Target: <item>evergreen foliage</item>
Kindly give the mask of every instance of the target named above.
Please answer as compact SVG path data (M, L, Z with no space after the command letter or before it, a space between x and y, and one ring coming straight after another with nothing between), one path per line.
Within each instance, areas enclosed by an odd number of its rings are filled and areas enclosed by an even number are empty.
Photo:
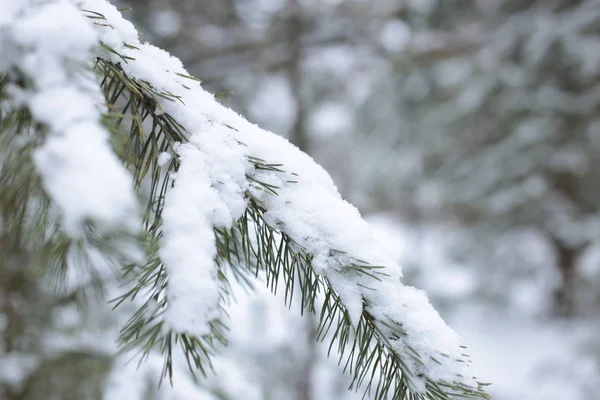
M18 94L38 91L37 78L14 63L0 69L0 131L2 166L0 200L2 219L1 268L7 268L16 256L34 277L43 276L51 277L56 289L68 288L68 276L75 275L93 287L78 294L101 294L102 288L95 274L95 263L102 262L113 265L126 290L113 303L116 308L142 298L142 303L122 329L121 338L124 350L141 352L142 358L157 350L164 356L163 377L173 379L173 361L178 347L185 356L191 371L206 374L211 368L210 358L221 344L227 344L227 329L218 317L210 319L208 333L201 335L173 330L164 320L164 312L169 306L169 273L161 258L165 201L176 184L173 179L182 165L179 149L191 140L184 123L165 110L164 104L175 103L187 107L180 95L159 89L151 82L128 74L123 66L134 59L137 44L124 44L132 52L125 54L101 41L89 60L104 99L103 127L110 131L114 152L131 173L136 196L141 205L141 231L125 222L122 226L106 226L94 218L84 221L81 234L74 234L64 221L36 166L36 151L49 137L54 128L36 118L30 102L18 102ZM409 346L402 354L395 345L411 334L401 321L381 318L368 296L363 294L359 321L354 320L330 276L316 271L312 251L287 231L285 226L275 224L264 215L270 211L264 196L279 196L284 189L272 183L264 173L273 173L292 186L302 176L286 169L284 165L249 155L246 161L251 167L246 171L245 212L230 226L213 225L216 248L215 264L221 308L229 298L229 279L235 279L251 287L261 275L272 291L284 291L286 301L291 307L293 297L299 295L299 312L318 313L318 340L331 340L330 352L336 353L340 363L353 378L351 389L363 388L365 394L376 399L448 400L456 396L473 399L486 398L484 384L461 375L451 382L429 373L431 363L453 365L443 360L452 356L441 352L439 359L423 360L422 349ZM384 266L373 265L342 250L331 248L327 258L367 292L390 278ZM81 13L97 28L111 30L113 22L96 10L81 9ZM65 65L69 73L86 75L85 64ZM191 90L200 83L190 75L176 74L190 83L183 90ZM464 355L453 363L466 363L469 359ZM237 131L236 127L225 124L224 129ZM410 338L409 343L419 343L419 338ZM43 65L37 73L44 75Z

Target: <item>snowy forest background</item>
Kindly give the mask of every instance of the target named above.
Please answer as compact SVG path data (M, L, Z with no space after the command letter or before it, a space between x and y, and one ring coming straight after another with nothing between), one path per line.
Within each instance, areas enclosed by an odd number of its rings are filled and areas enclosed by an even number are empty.
M433 304L470 347L475 375L494 384L488 390L495 400L587 400L599 398L600 370L600 212L600 0L125 0L117 2L149 41L173 53L220 101L265 128L287 137L330 172L344 197L356 205L370 222L375 234L404 267L405 282L427 291ZM363 395L347 391L349 379L340 372L335 359L327 359L327 345L315 343L315 320L291 312L266 289L260 287L250 296L240 288L228 311L232 345L214 359L217 374L202 382L202 395L190 382L140 398L277 400L358 399ZM24 315L0 317L0 331L12 340L40 343L40 348L77 349L39 369L37 374L50 376L25 391L23 399L42 399L52 385L61 385L62 399L77 399L101 391L90 377L106 373L107 362L93 350L113 346L107 338L119 326L118 316L95 309L83 313L67 299L48 299L49 294L33 290L25 280L19 287ZM134 399L141 383L134 362L124 366L124 374L111 378L107 399ZM17 368L7 357L0 365L0 378L8 387L27 371L21 359ZM157 380L151 359L145 367L148 383ZM24 326L6 329L9 318Z

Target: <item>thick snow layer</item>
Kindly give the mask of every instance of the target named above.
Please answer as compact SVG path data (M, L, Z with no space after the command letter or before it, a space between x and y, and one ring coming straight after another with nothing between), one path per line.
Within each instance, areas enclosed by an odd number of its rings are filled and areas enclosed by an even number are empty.
M371 230L356 208L342 199L330 176L307 155L281 137L261 129L220 104L196 82L186 78L187 73L179 60L152 45L139 43L136 30L105 0L73 0L71 5L64 1L50 2L23 19L40 37L29 32L23 35L28 41L26 55L39 44L39 50L34 55L42 54L49 65L50 83L47 75L38 82L40 92L60 86L81 92L77 79L66 80L69 71L81 70L90 49L98 40L128 58L127 61L96 45L97 55L119 63L129 76L148 83L156 90L179 96L177 101L162 101L160 107L187 129L189 144L180 146L177 155L181 163L173 189L168 193L164 214L164 236L160 253L168 272L168 307L165 314L166 321L178 331L200 334L206 333L207 323L216 316L218 286L214 278L214 241L210 226L228 226L243 213L246 206L245 192L249 191L266 206L265 220L272 226L278 228L313 255L314 271L328 280L344 302L353 323L357 324L365 310L374 316L378 327L407 362L416 390L424 390L424 382L413 377L421 376L435 380L473 385L468 365L464 363L459 338L443 321L430 304L424 292L402 285L400 266L372 236ZM45 121L54 132L52 136L59 144L50 141L38 151L36 159L47 189L57 204L62 207L69 228L82 218L99 216L105 222L116 223L129 215L134 203L129 180L102 137L103 131L98 122L99 111L91 100L73 104L74 111ZM285 172L257 170L249 159L262 159L269 163L282 164ZM376 280L347 266L367 264L378 268L382 280ZM73 5L104 15L108 20L98 23L81 15ZM88 182L112 186L95 192L102 200L89 200ZM88 141L97 147L96 153L81 152L87 144L80 138L87 134L95 137ZM397 322L406 335L394 339L389 322ZM277 196L265 190L252 180L263 182L276 188ZM47 117L43 99L36 106L40 118ZM77 199L61 197L59 191L64 189L76 194ZM78 200L89 201L89 207L67 203ZM419 354L420 362L410 362L415 350ZM23 69L33 67L24 56ZM97 201L107 202L106 206L98 206ZM45 17L39 24L30 22ZM65 188L67 180L73 186ZM89 129L95 123L98 129Z
M44 126L48 133L44 144L34 151L34 160L44 188L60 211L66 231L73 236L80 236L84 222L91 220L103 229L113 229L123 227L135 229L138 225L136 216L137 208L131 179L110 147L108 132L100 123L103 106L101 92L91 73L92 49L98 45L98 36L88 21L75 6L65 1L56 1L31 7L24 12L17 13L13 19L0 18L0 41L4 60L0 66L3 70L17 69L31 84L31 88L24 90L12 87L13 102L26 104L36 120ZM7 2L6 11L17 10L17 2Z
M191 144L183 144L177 150L181 164L177 173L174 187L168 194L162 215L163 221L163 236L160 248L160 257L167 267L168 279L168 306L165 313L165 321L169 327L178 332L200 335L210 334L208 322L219 317L219 295L216 266L214 260L216 254L212 215L217 215L223 204L217 192L211 188L205 161L197 147Z

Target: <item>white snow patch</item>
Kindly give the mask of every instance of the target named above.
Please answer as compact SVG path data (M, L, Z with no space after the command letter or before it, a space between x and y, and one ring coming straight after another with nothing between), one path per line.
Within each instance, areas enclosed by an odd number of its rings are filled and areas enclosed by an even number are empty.
M162 215L163 221L163 234L160 250L160 256L167 269L168 277L167 295L168 303L164 318L169 327L177 332L198 335L206 335L210 333L210 321L219 318L219 288L217 280L217 270L214 259L216 252L212 221L212 215L221 204L219 197L212 188L201 153L194 145L182 145L177 149L181 163L173 189L168 193Z
M331 137L343 134L349 134L352 128L353 116L349 107L339 103L329 102L322 105L315 110L311 116L310 122L311 130L318 135L326 137Z
M181 16L176 11L172 10L160 10L153 13L152 17L154 29L158 35L166 38L170 38L177 35L181 31L182 20Z
M379 40L382 46L390 53L399 53L406 49L411 37L411 31L407 24L400 20L392 20L385 23L380 31Z
M92 49L98 46L98 37L89 19L78 9L64 0L36 5L0 26L0 41L8 50L9 60L4 60L3 66L17 68L33 82L33 89L12 92L18 94L17 102L28 104L34 118L47 127L48 133L45 143L34 152L34 160L44 188L60 211L65 229L72 236L82 235L83 223L89 220L96 222L100 228L110 230L124 227L133 230L137 229L136 202L130 177L113 152L108 141L108 132L100 123L103 104L100 88L89 84L94 79L88 71L91 67Z
M159 166L163 166L167 164L172 159L172 155L168 152L163 152L159 154L158 160L158 164Z

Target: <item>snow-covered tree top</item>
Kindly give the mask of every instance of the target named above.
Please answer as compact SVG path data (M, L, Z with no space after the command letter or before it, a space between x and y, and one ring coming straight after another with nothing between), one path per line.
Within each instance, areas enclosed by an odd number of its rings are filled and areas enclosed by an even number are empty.
M61 231L74 241L123 233L144 236L142 249L148 255L141 259L136 251L133 264L123 266L136 285L121 300L141 295L148 296L148 301L124 329L123 338L130 346L159 347L167 353L166 374L173 345L179 342L191 363L204 371L214 339L224 340L220 323L221 303L227 295L226 269L245 277L264 272L273 291L282 278L288 291L302 291L302 307L312 311L319 292L325 297L319 328L321 338L330 333L357 386L361 384L377 397L447 399L453 394L485 399L481 384L473 378L459 337L444 323L423 292L401 284L401 269L377 241L355 207L342 199L327 172L285 139L254 125L219 103L186 72L180 61L159 48L140 42L136 29L106 0L38 1L2 0L0 20L0 76L6 100L0 107L7 114L27 111L35 123L26 133L16 128L14 146L34 145L31 155L44 192L54 206L48 211L59 216Z

